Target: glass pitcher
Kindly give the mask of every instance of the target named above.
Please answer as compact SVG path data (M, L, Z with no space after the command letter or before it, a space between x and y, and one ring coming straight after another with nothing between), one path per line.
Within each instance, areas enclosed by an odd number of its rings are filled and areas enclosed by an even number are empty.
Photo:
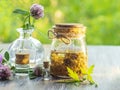
M10 46L8 50L10 54L10 62L14 65L18 65L18 66L20 65L25 66L23 65L28 65L29 62L29 67L32 68L33 68L38 64L42 64L43 62L44 53L44 49L41 43L41 42L36 39L32 37L32 33L34 29L26 30L22 30L24 29L20 28L16 30L20 33L20 37L13 42Z

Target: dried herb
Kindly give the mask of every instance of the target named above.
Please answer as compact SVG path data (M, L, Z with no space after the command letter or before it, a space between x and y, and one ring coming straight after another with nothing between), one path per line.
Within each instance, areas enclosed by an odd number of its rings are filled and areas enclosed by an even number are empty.
M83 54L85 53L81 51L77 52L68 51L64 52L57 51L53 50L52 52L51 50L51 57L50 55L51 61L51 69L50 67L51 70L50 71L52 75L57 76L68 76L68 72L66 67L69 67L70 68L80 76L81 76L81 71L78 69L83 68L85 68L86 70L87 66L87 55Z

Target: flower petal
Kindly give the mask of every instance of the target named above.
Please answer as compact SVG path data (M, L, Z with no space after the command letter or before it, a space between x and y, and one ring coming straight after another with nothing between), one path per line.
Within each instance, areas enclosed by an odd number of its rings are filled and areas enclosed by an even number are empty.
M2 61L3 59L2 55L0 55L0 64L2 64Z

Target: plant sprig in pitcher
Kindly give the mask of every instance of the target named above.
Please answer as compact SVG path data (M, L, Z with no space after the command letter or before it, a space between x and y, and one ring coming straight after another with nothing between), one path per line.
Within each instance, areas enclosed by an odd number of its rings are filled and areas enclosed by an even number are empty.
M31 21L31 17L36 20L38 20L38 19L43 17L44 15L44 7L41 5L37 4L33 4L30 8L30 10L28 11L20 9L16 9L12 12L18 14L25 16L24 17L22 20L23 20L23 25L22 26L23 30L33 29L34 27L33 21L32 23Z

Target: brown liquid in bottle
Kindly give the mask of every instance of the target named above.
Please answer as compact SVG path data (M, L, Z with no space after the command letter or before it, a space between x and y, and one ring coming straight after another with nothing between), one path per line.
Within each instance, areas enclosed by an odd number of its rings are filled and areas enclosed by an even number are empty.
M16 57L15 63L17 64L21 64L26 65L24 64L29 64L29 54L18 53L17 52Z

